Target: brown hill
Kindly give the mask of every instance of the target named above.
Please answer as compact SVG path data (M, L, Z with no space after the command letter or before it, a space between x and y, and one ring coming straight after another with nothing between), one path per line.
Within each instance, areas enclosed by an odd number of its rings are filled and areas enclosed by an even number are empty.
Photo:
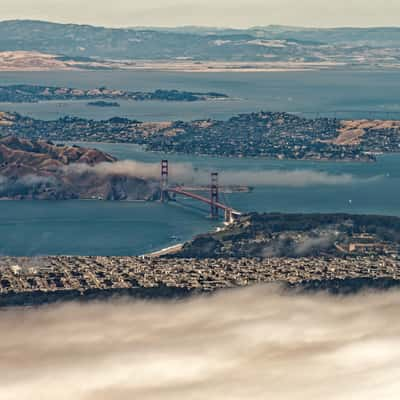
M94 167L102 163L113 163L117 161L114 157L98 150L76 146L56 145L50 142L42 140L33 141L12 136L0 138L0 198L7 199L100 199L113 200L142 200L151 198L157 194L157 185L143 179L114 174L99 174Z

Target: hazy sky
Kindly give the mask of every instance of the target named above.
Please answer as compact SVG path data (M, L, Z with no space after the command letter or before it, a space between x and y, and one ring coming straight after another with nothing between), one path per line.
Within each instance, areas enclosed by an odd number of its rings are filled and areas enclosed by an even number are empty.
M0 19L39 19L65 22L84 23L111 26L162 26L195 25L245 27L249 26L275 24L311 26L370 26L399 25L400 5L400 0L144 0L0 0L1 10Z

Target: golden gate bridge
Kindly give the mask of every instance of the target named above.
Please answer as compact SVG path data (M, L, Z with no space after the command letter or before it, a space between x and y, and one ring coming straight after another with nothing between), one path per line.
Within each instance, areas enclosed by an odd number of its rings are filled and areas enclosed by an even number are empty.
M161 202L166 203L171 200L171 193L174 197L177 195L181 195L204 203L210 206L210 214L211 218L216 219L220 218L219 212L221 209L224 213L224 217L225 223L232 223L237 217L241 215L241 212L221 202L220 197L219 174L213 171L210 175L210 186L208 187L210 195L208 198L193 191L204 191L205 187L193 187L187 188L181 185L169 185L169 165L168 160L161 160Z

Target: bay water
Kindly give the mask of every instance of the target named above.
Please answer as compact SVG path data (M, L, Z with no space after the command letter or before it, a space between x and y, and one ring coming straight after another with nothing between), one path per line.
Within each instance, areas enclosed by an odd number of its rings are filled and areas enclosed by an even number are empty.
M288 111L303 113L333 113L342 110L344 115L354 117L367 117L374 112L395 114L400 108L400 72L325 72L193 74L120 72L86 72L0 73L0 84L22 83L77 87L93 87L104 86L134 90L175 89L195 91L218 91L231 95L235 99L206 103L123 102L121 109L95 109L79 102L49 102L30 104L0 104L0 110L16 111L39 118L52 119L66 114L98 119L119 115L142 120L188 120L198 118L228 118L236 113L263 110ZM209 219L207 207L182 197L178 202L165 205L155 202L57 201L0 201L0 254L11 255L80 254L85 255L137 255L160 249L191 238L195 235L215 228L217 224ZM172 167L178 163L190 163L194 169L220 172L222 182L225 175L238 175L238 184L255 186L253 192L226 194L224 201L243 212L338 212L400 215L400 154L381 155L376 163L347 163L267 160L261 159L233 159L150 153L135 145L121 144L88 143L84 146L92 146L108 152L120 159L129 159L157 164L162 158L169 158ZM272 184L267 177L278 172L284 177L283 182ZM290 175L300 170L305 182L294 182ZM306 180L309 173L320 178L312 184Z

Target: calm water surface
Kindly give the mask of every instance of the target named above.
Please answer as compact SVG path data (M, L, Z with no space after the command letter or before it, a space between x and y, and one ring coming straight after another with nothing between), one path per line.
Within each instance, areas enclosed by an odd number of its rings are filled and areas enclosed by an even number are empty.
M205 103L184 103L142 102L124 103L120 109L95 109L76 102L61 106L57 103L49 103L9 105L0 104L0 109L15 110L38 117L51 119L66 114L71 114L94 118L106 118L119 114L143 120L188 119L209 117L226 118L236 113L262 109L306 112L311 111L364 110L400 111L400 74L396 72L369 73L323 72L316 73L192 74L120 72L53 73L0 73L0 84L25 83L79 87L105 86L135 90L152 90L158 88L174 88L197 91L220 91L241 99L240 100ZM63 254L131 255L140 254L168 246L215 227L207 217L207 208L186 199L180 199L179 204L140 203L85 201L44 202L34 201L0 201L0 253L14 255ZM298 187L256 186L252 193L226 195L226 202L242 211L324 212L374 213L378 214L400 215L400 155L384 155L374 164L352 163L326 163L236 159L167 155L144 152L139 146L119 144L93 144L93 146L110 153L121 159L133 159L145 162L158 162L166 156L172 163L189 162L200 169L220 171L222 180L225 172L248 172L249 180L237 183L250 184L252 174L274 170L290 171L304 169L336 175L349 174L354 178L350 184Z
M135 255L159 249L190 238L194 235L214 228L215 224L207 217L208 208L182 197L177 204L163 205L159 203L86 201L0 201L0 253L16 255L58 254ZM245 171L250 175L262 171L267 174L271 170L290 171L304 169L338 175L349 174L353 175L353 182L347 184L292 187L255 186L253 193L226 194L226 201L232 206L243 211L322 212L370 213L375 214L400 215L400 155L383 156L375 164L292 162L265 160L239 160L204 157L170 156L144 152L136 146L119 144L93 144L98 148L108 151L121 159L134 159L146 162L158 162L163 157L169 157L173 169L174 163L189 162L200 169L220 171L222 181L224 172ZM252 181L240 182L246 184Z
M119 89L149 91L157 89L176 89L192 91L216 91L228 94L236 100L188 103L176 102L130 102L122 101L120 109L88 107L85 102L46 102L34 104L10 104L0 103L0 109L14 111L44 119L55 119L63 115L76 115L87 118L102 119L118 115L146 121L179 120L188 120L204 118L213 118L226 119L238 113L265 110L310 113L313 117L319 112L325 112L328 116L356 117L386 116L385 112L392 117L400 118L400 72L334 71L306 72L232 73L176 73L117 71L106 72L60 72L0 73L0 85L21 83L89 88L104 86Z

